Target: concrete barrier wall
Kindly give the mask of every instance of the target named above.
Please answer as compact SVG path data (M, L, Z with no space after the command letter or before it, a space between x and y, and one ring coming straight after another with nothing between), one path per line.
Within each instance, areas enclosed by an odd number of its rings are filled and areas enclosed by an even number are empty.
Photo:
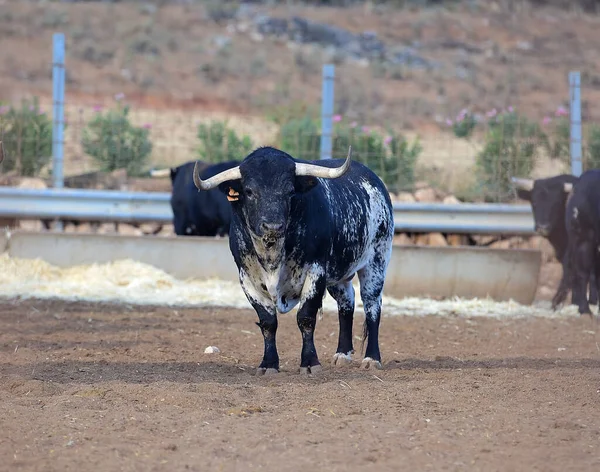
M541 263L541 252L534 250L509 250L468 247L394 246L384 291L387 295L399 298L407 296L484 298L488 296L498 301L514 300L520 303L529 304L534 300ZM225 280L238 281L237 270L228 246L228 239L180 237L160 237L59 233L33 233L17 231L11 234L6 244L0 237L0 249L8 250L10 256L22 258L39 258L59 267L96 263L102 263L128 258L152 265L178 278L219 278Z

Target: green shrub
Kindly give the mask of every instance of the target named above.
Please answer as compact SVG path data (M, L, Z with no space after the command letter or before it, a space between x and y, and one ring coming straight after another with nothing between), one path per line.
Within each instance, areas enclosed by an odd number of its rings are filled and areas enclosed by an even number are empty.
M344 124L340 122L335 128L332 153L334 157L346 157L349 146L352 146L352 159L364 164L376 173L384 182L390 191L395 191L413 189L416 162L422 149L418 141L410 145L404 137L388 130L388 136L384 138L381 134L364 128Z
M52 160L52 119L40 110L37 96L31 101L23 100L20 107L6 106L0 106L0 139L4 142L5 158L2 165L5 171L14 171L23 176L35 176Z
M92 120L83 131L82 144L84 151L94 159L103 171L110 172L119 169L126 169L128 174L133 176L140 175L143 171L152 150L152 144L149 138L149 126L137 127L131 124L128 117L130 106L118 104L116 109L107 111L105 114L98 112Z
M554 122L550 136L546 141L546 145L549 157L553 159L557 159L567 164L570 164L570 125L569 118L560 116Z
M354 123L346 123L339 114L334 119L334 126L332 140L332 158L345 158L351 145L353 159L366 165L378 175L388 187L391 192L411 188L414 183L416 161L422 149L418 141L409 144L404 137L391 131L385 137L380 133L369 130L365 127L360 128ZM320 160L321 132L320 122L307 115L301 118L293 118L281 125L279 139L279 148L297 158L311 160Z
M454 135L458 138L469 138L472 134L476 126L477 122L474 115L465 109L463 109L456 118L456 119L452 124Z
M305 116L301 118L293 118L281 125L279 133L279 145L282 150L297 158L309 160L315 160L320 158L320 123L314 120L309 116Z
M595 169L600 169L600 127L594 124L590 127L587 141L587 145L585 151L586 157L584 165L585 165L584 170Z
M512 176L527 177L536 165L539 147L547 145L546 137L538 125L513 112L499 115L490 121L483 150L477 155L476 166L484 193L487 201L505 201L513 197L513 189L510 180Z
M242 159L252 150L254 146L249 136L245 135L240 138L234 130L227 128L227 121L213 121L208 125L204 124L200 124L198 128L198 134L201 144L198 150L201 159L213 163L217 163L235 159Z

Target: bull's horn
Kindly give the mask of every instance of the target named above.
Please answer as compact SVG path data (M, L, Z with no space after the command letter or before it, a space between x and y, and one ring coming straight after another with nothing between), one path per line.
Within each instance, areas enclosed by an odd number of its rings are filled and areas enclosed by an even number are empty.
M573 183L564 183L564 190L566 193L570 193L572 191L573 187Z
M4 157L4 152L3 143L4 142L0 141L0 164L3 161Z
M342 176L349 168L351 160L351 147L350 145L347 157L343 165L335 168L331 168L318 165L302 163L296 163L295 168L295 174L298 176L309 176L332 179Z
M534 181L531 179L526 179L514 177L512 177L511 180L514 185L518 188L523 190L530 191L532 190L534 185Z
M150 176L154 178L166 177L170 175L171 169L167 168L165 169L151 170L150 172Z
M194 183L199 190L209 190L216 187L220 184L226 181L231 180L237 180L241 178L241 174L239 166L234 167L226 170L206 180L201 180L200 175L199 163L198 160L195 164L193 174L193 179Z

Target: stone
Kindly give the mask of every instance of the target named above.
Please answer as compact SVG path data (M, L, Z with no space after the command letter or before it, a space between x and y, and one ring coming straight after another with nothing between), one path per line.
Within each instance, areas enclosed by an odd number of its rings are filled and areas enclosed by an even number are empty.
M493 242L497 239L497 237L493 235L471 235L472 238L478 246L486 246Z
M26 177L22 177L16 188L31 189L45 189L49 187L44 180L39 178Z
M504 239L490 244L489 248L500 249L511 249L528 248L528 243L521 237L511 237L513 238Z
M427 187L428 188L423 188L416 191L414 195L417 202L426 203L431 203L436 202L436 193L434 189Z
M395 201L402 202L409 202L411 203L416 201L416 200L413 194L406 192L400 192L394 199Z
M428 241L428 245L431 246L441 247L448 246L446 239L441 233L430 233L429 236Z
M139 228L137 228L129 224L119 224L119 234L128 235L132 235L139 236L143 235L143 231Z
M43 223L39 220L20 220L18 223L18 227L16 224L15 226L22 230L35 232L39 232L44 231Z
M450 234L445 237L449 246L467 246L468 244L468 238L466 235L458 234Z
M511 242L508 238L503 240L497 241L491 244L489 247L493 249L510 249L511 247Z
M417 234L415 237L415 243L416 245L425 246L429 244L429 234L425 233L426 234Z
M444 197L442 201L443 204L460 204L461 202L453 195L449 195L445 197Z
M414 243L412 239L405 233L401 233L398 235L394 236L393 243L393 244L398 245L414 245Z
M528 242L528 248L539 250L542 254L542 262L556 261L556 257L554 249L550 243L547 239L541 236L535 235L530 238Z

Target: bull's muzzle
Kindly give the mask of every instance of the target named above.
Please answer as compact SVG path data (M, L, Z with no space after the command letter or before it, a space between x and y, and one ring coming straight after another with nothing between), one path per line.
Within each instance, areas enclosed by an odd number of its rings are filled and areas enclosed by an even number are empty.
M279 239L283 236L284 230L284 223L275 223L263 222L260 224L261 238L264 244L268 247L274 246Z

